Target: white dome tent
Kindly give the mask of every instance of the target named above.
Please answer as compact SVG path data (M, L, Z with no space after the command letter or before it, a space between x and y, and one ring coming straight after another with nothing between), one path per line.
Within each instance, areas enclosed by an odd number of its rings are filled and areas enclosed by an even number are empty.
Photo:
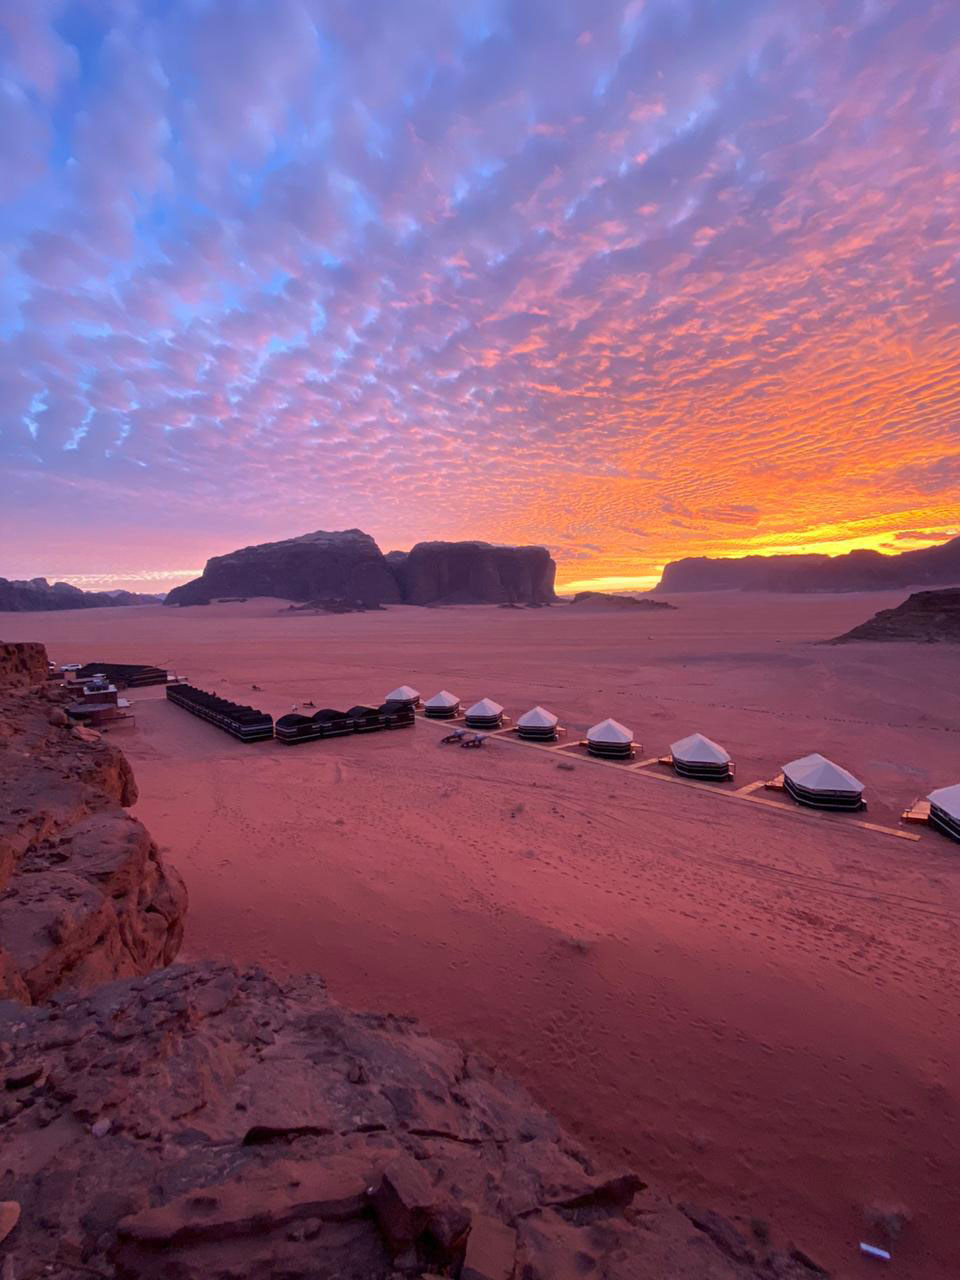
M633 755L634 746L632 730L613 719L608 718L589 729L587 733L587 749L590 754L600 757L612 759L626 759Z
M682 776L706 780L722 780L731 777L733 772L731 758L726 749L697 731L671 745L671 759L675 771Z
M960 841L960 783L933 790L927 797L930 805L930 824L955 840Z
M503 706L488 698L483 698L468 709L465 713L465 723L470 728L476 729L493 730L501 727L504 711Z
M531 741L554 741L557 737L558 717L540 705L536 705L530 710L520 716L517 722L517 732L519 737Z
M818 753L814 753L783 765L784 788L798 803L813 807L840 810L857 810L865 807L862 796L864 788L862 783L846 770Z
M420 693L410 685L402 685L385 695L384 704L392 706L406 706L415 707L420 704Z
M456 718L460 711L460 698L446 690L442 690L426 701L423 706L424 714L430 718L447 720Z

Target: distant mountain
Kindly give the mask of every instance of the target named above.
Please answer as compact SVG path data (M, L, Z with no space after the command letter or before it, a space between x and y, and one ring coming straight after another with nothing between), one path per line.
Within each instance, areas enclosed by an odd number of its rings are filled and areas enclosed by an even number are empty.
M597 608L609 610L672 610L676 607L666 601L595 591L588 590L575 594L570 602L571 606L582 608Z
M502 546L479 541L444 542L418 542L409 553L391 552L386 559L395 574L404 602L412 604L508 603L551 603L554 599L555 563L544 546Z
M882 590L924 585L960 585L960 536L941 545L889 555L870 550L857 550L835 557L820 555L751 556L739 558L686 558L666 565L656 591L666 592L728 590L784 592L840 592Z
M335 532L317 531L282 541L254 545L208 560L201 577L168 592L167 605L205 604L223 597L273 596L299 602L332 599L347 599L369 605L400 602L400 593L395 579L374 539L359 529Z
M544 547L500 547L480 541L418 543L408 552L392 552L384 556L374 539L359 529L336 532L318 531L278 542L255 545L209 560L201 577L169 592L165 602L170 605L205 604L224 597L274 596L299 602L352 601L368 606L402 603L421 605L464 603L548 603L554 599L555 564Z
M960 589L938 591L924 591L911 594L905 602L895 608L880 611L867 621L848 632L825 643L836 644L861 641L897 641L960 644Z
M44 578L35 578L27 581L0 579L0 612L31 612L103 607L122 607L145 604L162 603L163 595L138 594L120 590L105 592L86 592L65 582L50 583Z

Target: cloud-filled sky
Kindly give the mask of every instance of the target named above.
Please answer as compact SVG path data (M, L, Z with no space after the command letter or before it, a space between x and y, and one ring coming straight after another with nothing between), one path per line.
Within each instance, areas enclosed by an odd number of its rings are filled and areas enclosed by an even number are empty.
M232 547L320 528L363 527L387 550L432 537L544 542L556 553L560 582L639 584L680 555L870 546L899 551L957 531L960 492L960 2L944 0L258 0L0 0L0 575L66 577L90 585L169 586Z

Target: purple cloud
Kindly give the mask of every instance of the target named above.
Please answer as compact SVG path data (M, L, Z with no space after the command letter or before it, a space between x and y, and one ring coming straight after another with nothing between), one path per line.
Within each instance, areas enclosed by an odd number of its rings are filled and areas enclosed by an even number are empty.
M318 526L363 525L392 547L429 535L546 541L584 577L642 577L673 556L869 536L887 540L898 529L948 528L960 494L958 226L960 10L948 1L834 0L807 13L782 0L658 0L597 6L582 0L373 0L360 11L346 0L211 0L205 4L46 0L27 6L0 3L0 156L10 196L0 216L0 450L17 482L3 518L17 535L17 559L0 572L100 571L119 522L142 523L129 551L140 567L193 564L233 544ZM25 518L47 499L50 524L71 524L70 563L46 564L51 532Z

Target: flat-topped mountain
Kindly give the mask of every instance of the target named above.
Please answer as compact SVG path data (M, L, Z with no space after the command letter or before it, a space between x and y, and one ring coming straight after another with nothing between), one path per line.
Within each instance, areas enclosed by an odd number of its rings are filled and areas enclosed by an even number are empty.
M299 602L349 600L368 606L401 603L421 605L463 603L548 603L554 599L555 565L546 548L497 546L479 541L417 543L410 552L392 552L385 556L372 537L358 529L339 532L319 531L278 542L247 547L209 560L201 578L170 591L165 602L172 605L204 604L222 597L276 596Z
M881 590L924 585L960 585L960 536L940 545L889 555L870 550L857 550L835 557L820 555L748 556L740 558L688 558L666 564L657 591L751 590L784 592Z
M835 644L859 641L916 641L930 643L960 643L960 589L939 591L924 591L911 594L906 601L894 608L880 611L867 621L828 642Z
M553 601L556 566L546 548L538 546L502 546L479 541L445 542L418 542L409 553L392 552L387 559L396 575L404 601L411 604L506 603L548 603Z
M87 592L65 582L50 583L43 577L27 580L10 580L0 577L0 612L29 612L101 607L117 607L162 602L163 596L134 593L125 591Z
M167 596L166 603L172 605L205 604L220 597L243 596L273 596L298 601L332 598L358 600L368 605L399 602L400 596L394 577L374 539L358 529L337 532L317 531L281 541L250 546L208 560L201 577L174 589Z

